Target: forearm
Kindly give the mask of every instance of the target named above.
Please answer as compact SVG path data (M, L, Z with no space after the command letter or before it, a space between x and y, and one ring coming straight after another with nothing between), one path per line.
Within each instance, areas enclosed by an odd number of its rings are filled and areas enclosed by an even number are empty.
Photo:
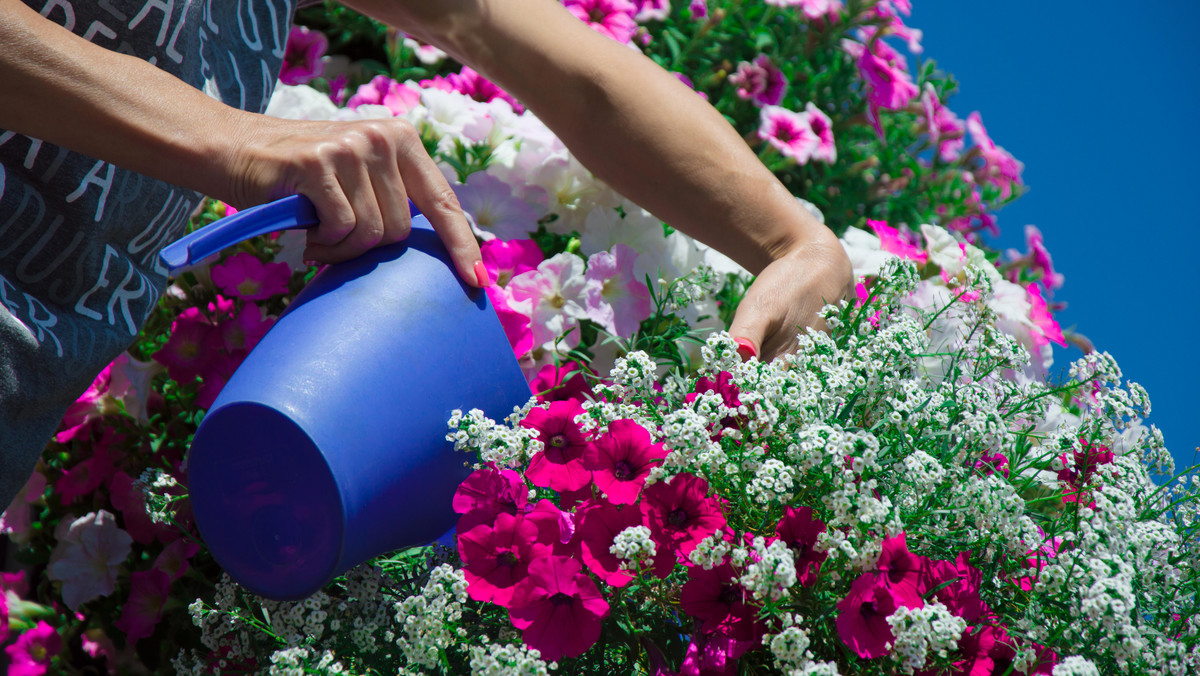
M231 118L240 114L165 72L134 57L98 47L44 18L17 0L0 0L0 90L9 93L0 98L0 128L16 131L159 179L210 194L222 194L226 189L216 168L218 159L228 151L227 135L219 132L222 127L228 131Z
M767 169L723 117L689 88L641 54L590 30L553 0L481 0L457 3L441 17L412 17L411 0L357 0L350 3L433 42L504 87L537 114L593 173L629 198L677 228L721 250L755 274L777 257L806 246L830 246L830 232L810 216Z

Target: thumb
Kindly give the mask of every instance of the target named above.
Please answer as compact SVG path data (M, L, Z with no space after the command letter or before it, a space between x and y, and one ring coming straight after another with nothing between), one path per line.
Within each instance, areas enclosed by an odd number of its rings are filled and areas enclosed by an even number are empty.
M748 294L739 305L729 329L730 334L738 345L738 352L744 361L760 356L768 328L768 315L762 311L754 295Z

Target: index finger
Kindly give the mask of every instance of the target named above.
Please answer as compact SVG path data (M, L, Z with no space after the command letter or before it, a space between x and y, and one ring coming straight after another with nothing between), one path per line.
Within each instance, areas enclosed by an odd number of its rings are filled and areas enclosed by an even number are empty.
M409 197L428 219L446 247L461 279L473 286L481 288L491 284L482 262L479 246L454 191L435 163L425 152L417 139L418 148L401 145L397 160Z

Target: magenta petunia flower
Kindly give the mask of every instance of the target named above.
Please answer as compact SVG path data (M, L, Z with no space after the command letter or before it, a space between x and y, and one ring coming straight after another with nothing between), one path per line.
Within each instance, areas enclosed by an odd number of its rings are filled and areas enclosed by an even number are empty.
M464 573L468 584L467 593L473 599L508 607L517 583L524 579L531 562L552 555L552 548L538 541L539 532L536 524L522 517L502 513L497 515L494 524L481 524L457 535L459 554L464 564Z
M985 475L990 475L998 471L1006 478L1009 476L1008 458L1002 453L998 452L994 453L982 452L980 460L974 463L975 469Z
M485 241L480 244L481 258L492 281L503 288L513 277L527 271L534 270L545 258L539 246L531 239L516 239L506 240L498 238Z
M350 97L346 104L347 108L354 110L363 105L381 105L386 107L396 115L401 115L408 112L420 103L420 90L407 84L400 83L384 75L378 75L369 82L359 87L354 95Z
M328 42L323 33L303 26L293 26L287 40L279 81L287 85L297 85L306 84L324 73L324 64L321 60L328 48Z
M187 383L197 378L220 348L220 336L213 325L201 312L199 308L189 307L180 314L172 324L170 336L166 344L152 355L153 359L167 367L168 374L172 379L182 383Z
M760 115L760 125L757 135L779 151L784 156L792 158L799 164L806 164L820 145L820 140L810 126L809 117L805 114L795 112L776 106L763 106Z
M133 572L131 576L131 588L130 595L123 607L121 617L113 623L115 627L125 632L127 643L131 644L143 638L149 637L162 618L164 608L169 595L170 577L165 571L153 569Z
M0 515L0 534L6 534L15 542L23 544L28 542L32 524L31 519L31 505L43 497L47 484L45 475L37 471L33 471L25 484L17 493L12 501Z
M679 676L735 676L738 671L738 660L743 654L760 643L733 639L718 632L708 633L695 631L692 635L679 671Z
M527 300L518 301L514 299L507 288L493 284L484 289L489 301L497 316L513 351L515 357L519 360L533 348L533 334L531 325L530 310L532 303Z
M636 8L634 18L637 23L645 23L652 20L662 21L666 21L670 12L670 0L633 0Z
M811 102L806 104L805 113L808 119L809 125L818 140L817 146L811 156L813 160L821 161L831 164L837 161L836 147L832 127L832 119Z
M542 499L532 506L526 508L522 513L524 519L534 524L538 531L537 542L552 548L554 555L578 557L578 540L575 536L577 529L577 515L561 509L548 499Z
M273 317L264 317L261 308L251 302L244 303L236 316L222 321L218 325L222 342L226 351L232 353L239 350L248 351L252 350L276 321Z
M739 641L752 641L761 639L763 628L756 620L756 608L747 602L745 590L738 581L738 575L728 562L707 570L696 565L688 568L688 580L682 587L679 606L685 613L701 622L700 631L706 633L716 632Z
M578 512L581 558L588 569L606 583L615 587L624 587L634 578L633 574L621 567L622 561L610 551L616 535L625 529L642 524L640 511L635 507L628 505L622 507L602 498L595 498L587 502Z
M193 402L196 407L205 410L210 408L221 391L248 354L248 350L237 350L229 351L221 350L205 364L205 368L201 373L201 385Z
M920 264L925 264L928 259L928 253L913 243L911 238L907 233L903 233L883 221L868 219L868 224L880 240L881 247L885 250L900 257L915 261Z
M6 647L10 663L8 667L8 676L41 676L46 673L52 661L63 649L62 640L55 628L44 621L39 621L35 627L23 633L13 644Z
M966 620L969 625L975 625L990 614L989 608L982 600L979 594L982 582L982 571L969 564L970 551L960 552L955 561L933 561L924 569L922 587L926 589L935 589L934 598L954 614Z
M575 16L586 23L593 29L621 43L629 43L638 27L633 16L638 13L638 7L629 0L563 0L563 5Z
M911 100L919 95L919 91L908 72L905 60L882 40L874 40L869 48L859 45L856 56L860 74L868 86L868 100L871 104L880 108L894 110L906 107Z
M795 565L799 582L806 587L814 585L822 564L828 556L827 552L819 551L815 549L818 536L826 530L826 525L814 516L813 510L805 505L799 508L787 508L783 516L776 526L775 535L787 544L796 556Z
M102 484L108 480L115 470L115 463L123 457L124 453L115 447L116 443L124 438L107 428L101 439L94 444L92 456L72 467L55 482L54 487L64 505L71 504L81 497L88 496Z
M921 96L921 101L930 142L935 146L942 161L951 162L958 158L965 143L963 136L965 132L965 125L956 115L941 103L932 84L927 82Z
M162 542L168 542L176 532L168 526L154 523L148 513L143 492L134 485L134 480L125 471L117 470L108 481L109 496L114 508L120 512L125 529L133 540L145 546L157 539Z
M728 77L728 81L737 88L736 92L738 97L744 100L749 100L757 106L776 106L781 103L785 95L788 83L785 75L770 59L766 54L760 54L751 62L740 62L736 71Z
M91 429L91 422L108 412L115 412L108 394L111 382L111 363L100 372L86 390L67 410L60 424L60 431L55 435L55 440L60 443L66 443L76 438L87 436Z
M718 497L708 495L708 483L703 479L687 473L677 475L668 481L659 481L645 488L640 505L644 524L651 530L652 536L661 553L674 552L685 558L701 541L727 525Z
M910 553L906 545L906 534L902 532L897 536L883 540L882 549L876 567L896 594L900 603L908 607L919 607L923 605L922 596L926 590L923 584L927 576L926 569L930 562L928 558Z
M1007 199L1012 193L1012 185L1021 183L1021 174L1024 168L1022 163L1015 158L991 139L982 123L980 114L976 111L969 115L966 123L967 129L984 163L982 170L975 172L975 176L982 178L984 182L997 186L1001 191L1001 197Z
M589 442L574 418L585 412L577 400L569 400L551 402L547 408L534 407L521 422L521 426L539 431L538 438L544 445L542 452L535 454L525 472L525 476L531 483L558 491L578 490L592 481L592 473L585 465L584 454Z
M284 263L264 263L252 254L245 252L238 252L218 264L212 266L210 271L213 283L230 296L247 300L262 300L287 293L292 270Z
M707 18L708 14L707 0L690 0L688 9L690 17L694 21Z
M157 556L153 565L154 569L164 571L168 576L169 582L173 582L181 578L187 571L189 567L188 560L199 552L199 544L185 539L180 538L167 545Z
M865 573L853 582L847 596L837 603L839 613L835 622L839 636L843 642L861 658L870 659L881 657L887 654L895 638L887 619L902 603L882 574Z
M528 491L521 475L510 469L498 469L492 462L488 465L475 471L460 484L452 499L452 507L456 513L463 515L457 525L458 532L465 532L482 523L491 524L500 513L515 515L524 511L528 504Z
M654 443L649 432L633 420L621 419L610 424L607 432L599 436L588 445L584 457L585 467L592 471L593 482L614 504L632 504L636 501L650 471L666 457L667 452L662 443Z
M499 98L509 104L517 114L524 112L524 107L512 96L500 87L469 67L463 66L459 73L452 73L445 77L437 76L432 80L424 80L420 82L422 87L429 86L446 91L457 92L469 97L476 101L485 103Z
M740 390L732 380L732 374L726 371L721 371L714 380L704 376L699 378L696 383L694 392L688 393L685 397L685 402L691 404L700 394L714 392L721 396L722 402L727 408L736 409L742 405L739 398ZM731 415L722 419L720 425L724 428L738 429L747 422L746 417L741 415ZM719 439L720 430L716 430L714 440Z
M1052 293L1053 289L1061 288L1065 280L1064 275L1055 271L1054 265L1050 253L1045 246L1043 236L1039 229L1033 225L1026 225L1025 229L1026 243L1029 249L1028 253L1022 254L1012 249L1007 250L1008 256L1018 263L1025 265L1040 276L1039 280L1048 298ZM1020 267L1014 266L1009 280L1015 282L1019 279Z
M1031 283L1026 286L1027 299L1031 306L1030 319L1034 326L1034 330L1030 332L1035 344L1040 347L1052 341L1066 348L1066 342L1060 327L1053 317L1037 283Z
M534 560L528 567L528 576L518 584L509 607L510 622L521 631L525 644L540 651L543 660L553 661L582 654L599 639L602 620L609 614L609 606L592 580L583 570L582 564L570 557L551 556Z
M582 402L588 399L593 392L583 375L585 367L575 361L569 361L560 365L548 364L539 369L530 383L531 392L538 396L539 403L543 403L571 399Z

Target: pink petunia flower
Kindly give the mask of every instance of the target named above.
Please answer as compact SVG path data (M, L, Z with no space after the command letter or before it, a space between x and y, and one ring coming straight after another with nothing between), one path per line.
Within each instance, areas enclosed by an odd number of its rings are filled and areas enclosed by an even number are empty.
M46 476L39 471L34 471L25 484L17 493L10 504L0 516L0 534L6 535L19 544L28 542L32 525L31 520L31 505L43 497L47 484Z
M543 660L553 661L582 654L599 639L602 620L609 614L609 606L592 580L583 570L582 564L571 558L552 556L533 561L528 567L528 576L518 584L509 608L510 622L521 631L525 644L540 651Z
M856 60L860 74L867 86L868 114L879 135L883 136L879 114L880 109L896 110L906 107L910 101L918 95L919 91L907 71L904 59L900 56L882 40L875 40L869 48L862 44L849 41L843 42L843 46Z
M384 75L378 75L368 83L360 86L355 93L347 102L345 106L353 111L362 105L381 105L386 107L396 115L403 115L415 107L420 103L420 90L415 87L405 83L399 83Z
M633 0L636 8L634 18L637 23L645 23L652 20L662 21L666 21L670 12L670 0Z
M91 429L91 422L107 413L117 412L112 400L108 395L111 381L111 363L99 373L88 388L67 410L60 424L61 431L56 434L55 440L61 443L66 443L76 438L85 437Z
M248 350L237 350L229 351L221 350L205 364L205 368L201 373L201 385L193 403L197 408L205 410L211 408L216 398L248 354Z
M638 28L634 16L638 11L638 7L629 0L563 0L563 5L575 16L589 25L592 29L621 43L629 43Z
M130 555L132 539L127 532L117 527L114 515L103 509L75 519L63 518L54 532L58 541L46 570L48 579L62 582L62 597L67 606L74 610L89 600L111 594L115 589L118 566Z
M8 667L8 676L41 676L46 673L52 661L63 649L62 640L55 628L44 621L39 621L35 627L23 633L13 644L6 647L10 663Z
M247 300L263 300L287 293L292 270L284 263L264 263L252 254L245 252L238 252L211 268L211 276L214 284L231 297Z
M800 584L806 587L814 585L822 564L828 556L827 552L818 551L815 547L819 535L826 531L826 525L814 516L813 510L805 505L799 508L787 508L783 516L776 526L775 535L787 544L796 557L795 566Z
M808 115L791 111L777 106L764 106L760 113L760 124L757 135L779 151L783 156L793 158L798 164L806 164L819 147L821 141L811 127Z
M533 485L548 487L557 491L571 491L580 489L592 481L592 473L585 465L584 453L589 447L586 436L575 419L585 411L577 400L572 400L550 402L549 408L533 407L521 422L521 426L538 431L538 438L543 444L543 450L533 456L524 474Z
M321 60L328 48L328 41L323 33L303 26L293 26L287 40L283 61L278 80L287 85L297 85L306 84L324 73L324 64Z
M986 476L999 471L1006 479L1009 475L1009 463L1008 459L1003 453L997 452L993 454L985 451L981 456L980 460L974 463L974 468Z
M457 535L459 553L463 561L468 595L473 599L509 607L516 585L525 578L527 570L532 562L551 555L551 547L539 542L537 525L521 517L502 513L497 515L493 524L483 523Z
M120 512L126 531L133 540L144 545L149 544L157 539L161 542L167 542L177 537L177 532L165 525L156 523L149 517L143 492L134 485L134 481L126 472L117 470L108 481L108 490L113 507Z
M489 239L480 244L481 258L493 283L504 288L512 278L524 272L535 270L545 258L539 246L531 239L502 239Z
M273 325L275 320L273 317L264 317L261 308L251 301L242 305L237 315L233 317L220 322L218 326L225 350L230 353L240 350L248 352L254 348L261 339Z
M587 502L578 512L581 558L588 569L606 583L615 587L623 587L633 580L634 575L621 567L622 560L610 551L616 536L627 528L641 525L640 510L628 505L622 507L602 498L595 498Z
M1027 298L1031 306L1030 319L1034 326L1034 330L1030 332L1036 346L1040 346L1052 342L1066 348L1066 342L1060 327L1057 322L1053 319L1046 302L1041 293L1040 288L1037 283L1031 283L1026 286Z
M476 470L459 485L452 499L452 507L456 513L462 515L457 526L458 532L465 532L476 525L483 523L491 524L500 513L515 515L524 511L528 504L528 491L521 475L511 469L498 469L494 464L490 463L483 468Z
M941 103L932 84L927 82L920 96L930 142L937 148L938 156L942 161L951 162L958 158L965 143L964 137L965 125L956 115Z
M582 258L566 251L543 261L536 271L529 271L518 275L511 280L507 289L516 301L531 301L531 328L534 346L552 350L560 336L567 336L564 342L568 348L578 344L578 321L587 317L584 307L586 303L587 281L584 275L584 262Z
M170 577L164 570L153 569L133 572L130 579L131 587L130 595L123 606L121 617L113 623L115 627L125 632L127 642L132 643L150 636L161 619L169 595Z
M757 106L778 106L784 98L788 84L786 77L780 69L772 63L768 55L760 54L751 62L740 62L736 71L728 77L728 81L737 88L736 92L738 97L744 100L749 100Z
M831 164L835 163L837 157L835 140L833 134L831 118L810 101L806 105L805 112L811 129L818 139L817 148L810 154L813 160L821 161Z
M524 107L512 96L500 87L469 67L463 66L459 73L452 73L445 78L445 82L449 85L448 91L454 91L465 95L476 101L485 103L498 99L505 101L511 106L514 112L519 114L524 112ZM421 81L423 87L426 81Z
M490 173L479 171L470 175L464 184L453 186L465 214L469 216L472 227L479 236L486 240L497 238L504 240L524 239L537 230L539 213L521 198L514 194L511 186Z
M635 277L634 266L639 254L626 244L617 243L608 251L601 251L589 257L585 277L588 283L586 294L585 310L588 316L611 334L624 338L631 337L638 329L641 322L652 314L653 308L648 287Z
M688 11L691 18L694 21L707 18L708 14L707 0L690 0Z
M864 660L878 658L887 654L895 638L887 619L902 603L890 585L879 574L865 573L855 580L846 596L836 604L839 612L835 622L839 637L853 651Z
M706 633L716 632L739 641L753 641L761 638L763 627L756 620L756 608L747 602L745 590L739 582L739 576L728 562L707 570L698 566L688 567L688 580L682 587L679 606L685 613L701 622L700 631Z
M615 504L634 504L651 469L659 464L666 456L667 452L662 443L654 443L650 433L635 421L626 419L612 421L607 431L588 444L584 457L584 464L592 473L593 480L598 488Z
M991 139L982 123L980 114L976 111L969 115L966 123L967 129L984 162L983 168L973 174L984 181L1000 188L1002 198L1007 199L1012 193L1012 185L1020 185L1024 165Z
M640 505L644 523L651 531L653 539L661 552L672 551L685 558L701 541L727 525L718 497L708 495L708 484L704 479L685 473L676 476L667 481L659 481L645 488Z
M1029 253L1023 254L1011 249L1007 252L1010 258L1014 259L1019 263L1026 265L1040 276L1039 281L1046 293L1047 298L1051 295L1053 289L1061 288L1065 280L1064 275L1055 271L1054 265L1050 254L1044 244L1043 235L1035 225L1025 225L1026 244L1029 249ZM1017 281L1019 272L1015 267L1009 281Z
M923 265L928 261L928 253L913 243L911 238L907 233L903 233L883 221L868 219L868 224L880 239L880 244L883 249L900 257L915 261Z

